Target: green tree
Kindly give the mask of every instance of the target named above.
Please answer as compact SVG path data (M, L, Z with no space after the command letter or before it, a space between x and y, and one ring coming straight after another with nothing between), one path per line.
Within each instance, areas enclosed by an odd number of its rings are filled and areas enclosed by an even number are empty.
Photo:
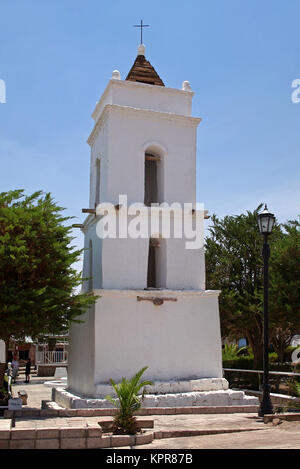
M272 248L272 261L270 265L270 296L271 324L270 322L272 344L281 362L283 361L284 351L290 343L292 336L300 331L300 224L298 220L292 220L282 225L282 229L281 236L277 238Z
M72 321L81 322L76 318L86 311L94 302L97 297L87 294L76 293L76 289L82 282L81 276L72 266L79 258L82 251L76 250L70 244L72 240L71 234L72 226L65 226L71 217L63 217L61 213L64 209L55 204L50 195L39 192L26 196L22 190L0 193L0 338L8 343L10 337L21 338L28 336L35 338L44 334L59 334L68 330Z
M216 215L212 216L212 225L209 230L211 235L206 239L206 265L207 289L221 289L220 302L220 312L222 337L246 337L254 355L254 366L258 368L262 367L263 339L263 317L262 313L263 307L263 264L261 255L262 241L257 222L257 216L262 206L261 204L255 211L235 216L226 216L220 220ZM276 226L270 240L272 245L281 232L280 227Z

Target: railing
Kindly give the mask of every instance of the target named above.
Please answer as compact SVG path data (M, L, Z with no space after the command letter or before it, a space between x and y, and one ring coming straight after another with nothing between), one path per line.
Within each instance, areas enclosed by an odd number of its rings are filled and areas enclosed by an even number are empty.
M37 351L36 354L36 364L39 365L49 365L62 364L66 364L68 361L68 352L66 351Z
M270 384L274 385L276 393L277 392L279 392L280 388L280 382L283 377L292 378L290 379L298 378L300 377L300 373L294 372L287 372L269 371L270 379ZM245 373L256 374L258 378L258 386L259 390L262 386L261 374L265 373L261 370L241 369L237 369L223 368L224 373L225 372L232 373L241 373L239 374ZM272 376L274 376L276 380L272 383ZM283 389L283 393L287 393L287 389ZM238 385L240 380L242 380L242 376L241 374L241 379L238 378ZM234 383L230 383L231 385Z

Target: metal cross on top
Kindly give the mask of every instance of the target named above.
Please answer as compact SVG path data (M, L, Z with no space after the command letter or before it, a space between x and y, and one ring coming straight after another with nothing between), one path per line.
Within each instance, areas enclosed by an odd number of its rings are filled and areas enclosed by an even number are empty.
M141 19L141 24L139 25L134 25L134 27L142 28L141 29L141 44L143 44L143 29L144 27L148 27L151 25L144 25L142 20Z

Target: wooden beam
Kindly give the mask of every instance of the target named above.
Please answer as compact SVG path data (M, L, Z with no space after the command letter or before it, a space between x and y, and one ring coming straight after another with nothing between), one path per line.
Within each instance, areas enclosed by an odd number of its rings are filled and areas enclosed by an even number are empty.
M155 306L159 306L163 304L165 300L166 301L171 301L176 302L177 300L177 298L171 297L145 297L137 296L137 301L152 301Z
M160 247L159 241L152 241L154 240L150 241L150 243L149 243L151 247Z
M161 161L161 158L158 156L151 155L149 154L145 154L145 160L152 161Z
M88 209L83 208L82 211L82 213L89 213L96 214L96 209L92 209L88 208Z
M204 213L204 219L209 219L210 217L210 215L208 215L208 210L205 210ZM192 209L192 214L194 215L196 213L196 209Z

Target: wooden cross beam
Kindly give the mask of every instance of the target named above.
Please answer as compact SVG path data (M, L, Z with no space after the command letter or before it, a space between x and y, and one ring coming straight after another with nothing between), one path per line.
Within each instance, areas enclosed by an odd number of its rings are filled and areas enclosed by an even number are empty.
M176 302L177 300L177 298L171 297L145 297L137 296L137 301L152 301L155 306L159 306L163 304L165 300L166 301L171 301Z

